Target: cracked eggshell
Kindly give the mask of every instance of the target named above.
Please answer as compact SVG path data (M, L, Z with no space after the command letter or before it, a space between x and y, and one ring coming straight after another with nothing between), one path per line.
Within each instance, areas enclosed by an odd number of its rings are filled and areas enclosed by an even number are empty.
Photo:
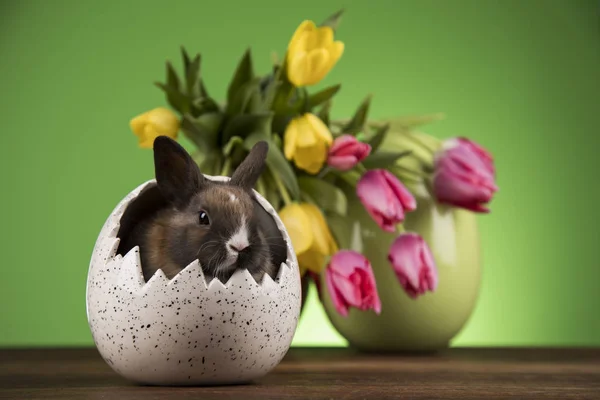
M216 278L207 284L197 260L169 281L160 269L146 284L143 279L138 246L123 256L118 255L120 220L128 206L148 189L156 186L155 180L151 180L139 186L122 200L107 219L96 242L89 268L86 297L87 317L94 341L101 355L115 372L132 381L152 385L203 385L244 383L263 377L280 362L290 347L300 314L301 294L301 282L296 257L286 230L273 207L255 191L257 200L273 216L283 235L288 247L288 261L282 264L276 281L266 275L261 283L256 283L247 270L237 271L225 285ZM213 180L224 181L229 178L206 176Z

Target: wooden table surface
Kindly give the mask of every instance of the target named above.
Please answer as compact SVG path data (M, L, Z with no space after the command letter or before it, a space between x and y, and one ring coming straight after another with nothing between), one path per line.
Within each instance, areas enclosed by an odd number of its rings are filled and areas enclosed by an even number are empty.
M250 385L213 387L169 388L136 386L116 375L102 360L95 349L45 350L0 350L0 399L107 399L111 400L190 399L377 399L488 399L492 398L545 399L600 399L600 349L449 349L440 353L425 355L372 355L356 353L347 349L292 348L278 367L264 378Z

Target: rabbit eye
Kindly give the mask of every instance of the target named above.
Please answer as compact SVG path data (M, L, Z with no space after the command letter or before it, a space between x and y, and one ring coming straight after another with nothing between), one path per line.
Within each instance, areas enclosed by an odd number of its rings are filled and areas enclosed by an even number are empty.
M208 215L205 211L201 210L199 214L199 221L200 225L209 225L210 223Z

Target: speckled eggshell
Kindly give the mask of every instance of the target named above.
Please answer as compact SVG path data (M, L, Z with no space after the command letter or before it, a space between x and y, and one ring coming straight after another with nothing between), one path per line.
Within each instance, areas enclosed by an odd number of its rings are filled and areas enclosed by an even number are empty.
M274 209L259 193L255 192L258 201L273 217L282 232L288 248L288 261L282 265L276 281L265 275L261 283L256 283L247 270L237 271L225 285L216 278L207 284L197 260L169 281L160 269L146 284L143 279L138 246L122 257L118 252L120 220L128 205L146 189L156 184L153 179L139 186L120 202L106 221L96 242L88 272L86 300L88 322L96 345L101 355L114 371L134 382L152 385L209 385L246 383L264 376L280 362L288 350L293 338L299 317L301 300L301 283L296 257L286 230ZM211 180L223 181L229 178L206 176Z

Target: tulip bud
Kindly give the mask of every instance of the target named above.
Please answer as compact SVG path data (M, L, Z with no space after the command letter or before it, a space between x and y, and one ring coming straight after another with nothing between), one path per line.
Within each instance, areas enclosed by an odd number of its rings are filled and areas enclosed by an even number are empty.
M315 174L319 172L323 166L327 158L328 148L332 143L333 139L331 133L328 128L318 117L311 113L306 113L291 120L286 128L284 135L284 151L285 157L289 160L293 160L297 167L311 174Z
M159 136L167 136L173 139L177 139L180 123L178 118L173 112L166 108L159 107L146 112L133 118L130 122L130 126L135 135L139 137L139 146L143 148L152 148L155 139Z
M437 288L438 280L437 270L433 256L427 244L422 237L414 233L403 233L397 237L390 247L388 258L392 265L396 275L400 283L409 297L416 298L428 291L433 291Z
M387 171L382 169L374 169L366 172L360 179L356 189L357 195L365 208L378 225L385 231L390 232L394 232L397 224L403 222L406 213L416 209L416 201L414 197L394 175Z
M316 84L324 78L334 66L341 56L344 50L344 44L339 41L334 41L334 37L333 28L326 26L318 27L311 21L304 21L298 27L289 43L287 53L287 76L291 83L298 87Z
M311 271L320 273L325 265L326 258L337 251L337 245L321 211L315 205L308 203L293 203L286 206L278 212L279 216L287 230L296 254L301 272Z
M436 198L439 202L481 213L486 213L490 210L484 205L490 202L494 194L498 189L495 183L495 169L491 154L477 144L465 138L455 138L444 142L442 150L437 153L435 159L435 171L433 177L433 187Z
M326 269L325 274L326 286L335 308L340 315L347 316L350 307L354 307L362 311L373 309L378 315L381 311L381 302L377 291L375 279L370 263L362 254L348 250L343 250L336 253L331 259Z
M369 144L358 141L353 135L345 134L335 139L329 151L327 163L330 166L341 171L346 171L351 169L368 156L371 151L371 147Z

